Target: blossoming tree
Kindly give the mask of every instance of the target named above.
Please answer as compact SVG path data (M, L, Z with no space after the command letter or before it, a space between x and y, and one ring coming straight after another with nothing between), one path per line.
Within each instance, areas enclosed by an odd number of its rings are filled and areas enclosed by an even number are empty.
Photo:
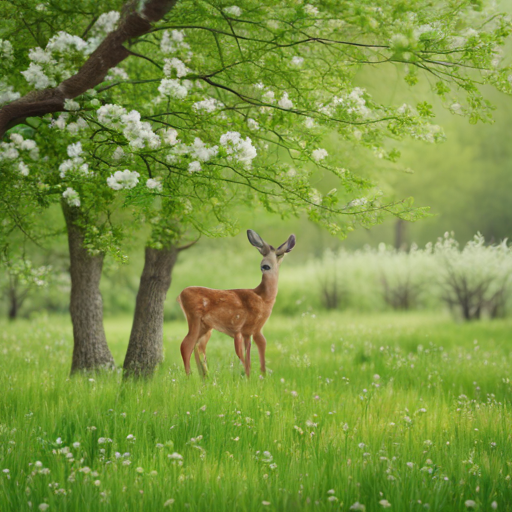
M408 4L392 1L241 1L238 5L216 0L147 0L120 5L116 2L102 3L102 14L94 1L78 0L70 4L34 2L2 25L0 51L2 74L0 85L0 148L2 211L1 242L14 228L28 234L50 205L61 202L69 240L72 286L70 309L74 328L73 371L114 365L103 329L99 284L104 256L109 253L122 259L122 239L135 224L150 229L130 340L124 367L129 374L150 373L162 357L163 304L180 245L200 234L219 236L238 231L234 207L241 203L261 206L281 216L304 213L334 234L343 236L357 224L372 226L387 213L410 219L422 214L407 201L387 202L373 182L348 170L345 154L324 149L325 134L336 132L339 141L366 149L378 158L395 160L399 155L392 142L408 137L432 143L444 138L440 127L431 123L433 113L429 103L388 105L376 102L356 84L356 73L363 67L394 65L406 67L405 80L413 86L423 73L449 109L474 121L488 119L490 107L478 90L483 83L510 93L509 70L500 65L500 49L510 29L509 20L470 1L458 0L436 5L423 1ZM334 174L340 186L323 195L311 185L313 173Z

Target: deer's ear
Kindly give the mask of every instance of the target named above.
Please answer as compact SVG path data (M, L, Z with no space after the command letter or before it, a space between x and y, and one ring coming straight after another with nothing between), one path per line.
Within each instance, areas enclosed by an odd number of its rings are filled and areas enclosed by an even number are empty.
M258 249L261 254L265 257L270 251L270 247L255 231L251 230L247 230L247 234L249 242Z
M277 248L276 252L276 256L280 257L287 253L291 252L291 251L294 247L296 243L296 240L295 235L291 234L287 241Z

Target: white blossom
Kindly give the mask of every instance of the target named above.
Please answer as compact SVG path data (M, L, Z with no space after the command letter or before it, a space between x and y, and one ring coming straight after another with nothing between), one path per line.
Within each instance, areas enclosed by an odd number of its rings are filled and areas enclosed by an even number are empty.
M125 155L125 154L123 150L120 146L117 146L117 147L112 155L112 157L114 160L118 160L122 159Z
M129 80L129 76L125 70L119 67L114 67L109 69L108 73L105 78L106 81L112 81L117 79L128 80Z
M466 508L475 508L477 504L476 503L474 500L466 500L465 503Z
M27 165L22 161L20 161L18 165L18 169L21 175L26 176L28 176L30 171Z
M303 64L304 60L304 58L299 56L294 56L291 61L291 63L295 66L300 66Z
M186 97L188 93L187 87L184 85L182 85L180 81L176 79L163 79L160 84L158 88L159 92L163 95L178 99L182 99Z
M310 4L306 4L304 7L305 12L308 14L314 15L318 15L319 13L319 9Z
M46 511L49 507L50 506L46 503L41 503L38 507L42 512Z
M131 146L137 149L141 149L147 146L154 150L159 147L161 143L160 139L153 131L149 122L140 122L140 112L133 110L130 113L121 115L121 121L124 125L123 134L128 140Z
M199 161L193 161L189 163L188 167L189 173L201 171L201 165Z
M383 508L387 508L391 507L391 505L389 501L385 499L383 499L379 501L379 503Z
M160 45L160 48L163 54L170 53L174 53L180 49L189 49L190 47L184 40L185 36L183 32L178 30L172 30L171 32L168 31L164 31Z
M72 188L68 187L63 193L62 195L68 204L71 206L79 207L81 204L79 194Z
M14 56L13 51L12 45L8 40L4 40L0 39L0 59L5 60L12 60Z
M84 119L79 117L76 122L73 122L69 123L66 127L67 131L68 131L73 134L77 134L81 129L87 128L87 123Z
M196 112L203 111L210 113L214 111L219 107L223 105L215 99L213 98L207 98L207 99L197 102L192 105L192 107Z
M179 142L177 138L178 133L175 129L171 128L168 128L167 130L162 133L162 138L163 142L170 145L174 145L178 142Z
M234 6L226 7L222 10L227 14L238 17L241 16L242 12L242 10L240 7L233 5Z
M137 185L140 174L138 172L127 170L121 171L117 171L107 179L107 185L114 190L131 189ZM133 435L129 435L132 437L127 437L127 439L133 438Z
M147 188L161 192L163 187L162 188L162 183L156 179L149 178L146 183Z
M255 120L251 118L248 118L247 120L247 124L250 130L259 130L259 123Z
M176 75L179 79L190 73L190 69L178 58L174 58L170 59L164 59L165 64L163 70L165 76L171 76L174 69L176 71Z
M100 123L104 124L111 128L114 128L120 125L121 121L121 116L126 114L126 109L118 105L112 104L106 104L98 109L96 113L98 119Z
M356 501L350 508L350 510L364 512L366 507L362 504Z
M56 82L48 77L44 72L40 65L35 64L31 62L28 69L21 72L29 84L34 86L35 89L44 89L56 85Z
M284 92L282 98L278 101L278 106L284 109L288 110L293 108L293 102L289 99L288 94L287 92Z
M312 153L312 155L313 159L317 162L319 162L324 159L328 156L328 152L324 149L320 148L319 149L315 149Z
M72 158L77 157L82 154L83 150L82 147L81 142L76 142L78 143L71 144L67 146L67 152L68 156Z
M87 47L87 43L83 39L78 36L69 34L69 33L60 30L57 34L50 39L46 47L46 51L54 52L67 53L71 51L83 51Z
M17 99L21 96L20 93L14 91L12 86L8 86L4 83L0 81L0 106L1 106L6 103L8 103Z
M64 109L70 111L75 111L80 109L80 106L78 102L72 99L65 99L64 104Z
M273 91L270 90L266 90L262 97L268 103L274 103L275 99L275 95Z
M228 155L228 161L237 160L246 167L250 167L253 159L257 156L257 150L252 144L252 142L250 138L243 139L239 132L228 132L220 137L220 144L225 148Z
M205 144L201 139L196 137L192 146L192 150L191 152L192 156L203 162L209 161L210 159L218 154L218 146L215 146L208 148Z
M316 125L315 121L314 119L310 117L306 117L304 123L306 127L306 128L311 129L315 127Z

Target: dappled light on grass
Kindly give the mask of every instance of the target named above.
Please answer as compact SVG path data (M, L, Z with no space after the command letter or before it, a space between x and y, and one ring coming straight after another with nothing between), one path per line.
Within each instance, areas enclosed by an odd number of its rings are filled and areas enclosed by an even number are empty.
M458 510L505 510L512 499L508 462L512 453L509 436L511 397L509 335L512 324L507 320L459 326L436 314L358 315L326 314L295 319L273 316L267 328L269 376L261 380L256 372L249 382L243 376L243 369L233 353L231 339L215 332L209 344L210 377L204 383L195 372L189 379L184 375L178 345L187 327L182 321L165 325L165 362L151 381L123 382L119 373L82 375L68 379L71 334L68 319L53 318L2 326L0 341L0 447L0 510L75 510L337 510ZM131 322L118 319L106 323L107 334L117 363L122 359Z

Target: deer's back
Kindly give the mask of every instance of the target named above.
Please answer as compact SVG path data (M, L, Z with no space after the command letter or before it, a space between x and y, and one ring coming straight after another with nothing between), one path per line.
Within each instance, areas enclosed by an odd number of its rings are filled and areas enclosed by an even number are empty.
M254 290L248 289L219 290L202 287L188 287L183 290L178 299L189 321L200 318L205 328L214 329L232 336L240 332L245 335L249 335L259 332L270 315L273 304L266 303Z

